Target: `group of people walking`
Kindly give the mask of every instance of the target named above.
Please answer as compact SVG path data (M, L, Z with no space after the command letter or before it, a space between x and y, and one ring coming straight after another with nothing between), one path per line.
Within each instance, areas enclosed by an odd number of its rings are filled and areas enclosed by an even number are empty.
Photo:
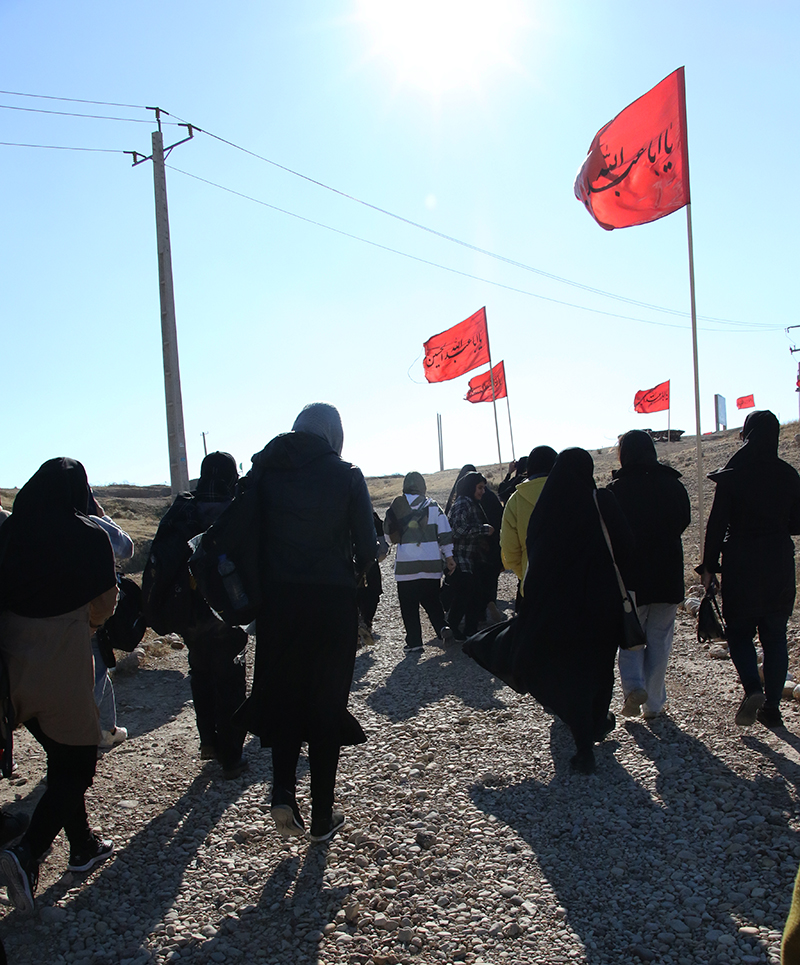
M655 717L667 707L665 679L677 607L684 595L682 534L690 522L690 501L677 471L659 462L651 436L635 429L620 438L619 466L609 487L597 489L588 451L537 446L500 488L505 506L473 465L462 468L445 511L427 495L424 476L410 471L383 522L375 515L361 470L342 459L343 431L338 411L324 402L306 406L291 427L254 456L251 474L239 481L234 458L223 452L206 456L195 492L177 499L158 529L185 543L203 532L247 491L257 519L248 537L256 550L260 607L255 623L256 655L252 693L245 700L244 630L226 625L193 586L190 624L184 630L202 758L219 760L225 777L236 778L248 767L241 750L248 728L271 750L273 771L271 810L278 832L285 837L306 835L306 821L295 792L300 747L307 742L311 777L310 840L326 841L345 823L334 802L340 747L367 740L348 708L364 589L386 549L381 530L396 547L395 576L408 651L422 650L421 607L441 641L472 638L485 618L496 619L497 579L504 566L519 577L515 617L503 627L514 681L570 727L577 748L571 766L582 774L596 770L593 747L616 725L611 705L617 653L625 716ZM40 860L62 828L70 844L69 869L84 872L110 856L114 845L90 830L83 794L93 781L101 731L94 693L91 636L112 613L118 594L113 550L81 463L64 458L47 461L22 488L0 530L0 641L16 723L26 726L47 753L47 786L23 835L5 833L0 863L13 903L32 910ZM771 412L754 412L744 422L742 448L712 479L717 485L699 573L711 591L720 573L731 655L745 691L735 722L781 726L779 702L787 666L786 627L795 597L793 533L800 533L800 475L778 457L778 421ZM624 651L623 606L617 573L634 597L647 644L637 651ZM759 677L753 639L757 631L764 650L764 686Z

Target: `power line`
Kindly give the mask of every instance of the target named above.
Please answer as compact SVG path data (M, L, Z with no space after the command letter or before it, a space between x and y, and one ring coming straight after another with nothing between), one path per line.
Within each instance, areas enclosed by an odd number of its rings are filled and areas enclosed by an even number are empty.
M277 168L340 196L380 213L445 240L513 266L539 275L548 279L598 295L627 303L637 307L682 317L689 317L689 312L656 305L613 293L553 274L472 244L387 210L301 173L206 130L195 128L197 131ZM741 326L746 326L753 323L709 316L699 316L705 321Z
M638 318L571 303L505 284L450 267L364 238L295 213L171 165L165 165L171 170L249 201L317 227L324 229L345 237L435 268L510 291L556 304L609 317L640 323L686 330L686 325ZM759 332L773 329L763 326L754 329L740 330L740 333ZM720 331L708 328L704 331Z
M0 104L0 109L6 109L15 111L81 118L110 120L137 123L151 124L154 122L149 118L131 118L101 115L96 115L32 108L10 105L4 105ZM175 126L181 126L176 122L163 122Z
M16 96L59 101L75 103L80 103L96 105L146 110L151 109L141 105L134 105L130 104L71 98L61 96L47 95L0 90L0 95Z
M8 146L30 148L65 150L88 152L117 153L125 154L126 152L120 149L109 149L69 146L34 144L11 142L0 142L0 146Z

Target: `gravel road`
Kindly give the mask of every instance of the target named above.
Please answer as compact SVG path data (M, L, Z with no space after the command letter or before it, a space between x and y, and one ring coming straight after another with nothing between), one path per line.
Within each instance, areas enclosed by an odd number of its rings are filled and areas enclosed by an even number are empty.
M242 778L226 783L217 764L199 761L184 651L152 643L142 669L116 677L119 719L131 732L130 740L103 755L88 803L95 825L116 841L116 856L87 877L65 873L67 846L60 837L42 868L36 913L26 918L4 903L0 931L12 964L201 962L390 965L403 962L586 963L597 965L775 962L799 859L800 704L784 700L785 731L771 732L758 724L742 732L731 722L740 696L733 667L695 643L693 619L680 611L674 655L668 675L669 714L653 721L619 719L619 725L598 749L598 774L587 778L570 773L571 738L562 724L478 669L455 645L445 650L432 640L421 655L406 655L389 560L374 647L359 650L351 706L369 734L368 745L343 750L337 798L347 815L346 828L325 847L276 837L267 806L271 770L269 756L253 739L244 750L251 767ZM30 811L42 789L43 755L25 733L17 734L18 776L0 784L0 800L14 811ZM308 815L308 770L301 758L300 801ZM513 599L512 578L502 576L502 599ZM797 653L797 633L792 623L792 651Z

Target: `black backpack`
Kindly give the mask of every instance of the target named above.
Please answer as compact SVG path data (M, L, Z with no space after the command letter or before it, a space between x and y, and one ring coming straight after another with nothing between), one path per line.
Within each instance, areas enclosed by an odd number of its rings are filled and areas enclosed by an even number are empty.
M143 611L143 594L141 588L130 578L118 575L117 580L119 595L117 606L113 614L97 632L96 636L102 658L107 668L116 666L113 650L132 652L141 641L148 625Z
M142 579L142 607L146 624L159 634L176 633L183 635L195 622L192 588L192 580L187 566L192 551L182 531L185 527L185 518L192 510L193 497L190 493L178 494L173 505L162 520L152 544Z

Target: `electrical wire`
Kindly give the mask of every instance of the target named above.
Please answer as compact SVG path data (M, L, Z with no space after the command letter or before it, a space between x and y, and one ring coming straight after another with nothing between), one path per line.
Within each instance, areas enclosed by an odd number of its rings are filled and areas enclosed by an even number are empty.
M129 122L135 123L153 124L152 118L131 118L102 115L97 115L58 111L0 104L0 109L4 109L23 112L72 117L94 119L98 119ZM182 126L176 122L162 122L171 126Z
M457 269L390 247L300 215L169 164L166 164L169 169L185 176L311 225L325 229L339 235L444 271L517 293L567 307L628 321L678 329L685 331L687 326L683 324L652 320L629 316L568 302L498 282ZM761 326L757 328L744 330L739 329L737 333L759 332L774 329ZM716 332L721 329L703 328L704 331Z
M650 310L682 317L690 317L690 312L656 305L613 293L553 274L472 244L402 216L319 181L208 131L195 126L195 130L283 171L377 212L445 240L510 265L566 285L598 295ZM744 321L708 316L697 316L705 321L740 326L748 326L752 324Z
M303 174L200 127L192 125L193 130L299 178L367 208L472 251L551 280L597 295L649 310L684 318L690 317L688 312L657 305L613 293L553 274L472 244L402 216ZM149 110L154 109L141 105L131 105L1 90L0 94L81 103ZM6 109L96 119L131 121L137 123L152 123L151 118L139 119L113 117L53 111L4 105L0 107ZM738 326L743 331L751 332L773 330L774 327L764 326L748 327L753 323L705 315L698 316L698 320L726 326ZM621 318L631 317L589 308L515 288L510 289L556 303ZM20 145L7 143L6 146L50 147L55 149L98 150L102 149L69 148L41 145ZM344 235L369 244L377 244L344 232L338 232ZM334 231L340 230L308 219L302 219ZM175 117L184 124L190 123L162 109L161 114ZM232 193L239 193L207 180L210 184ZM406 257L416 257L406 253L387 248ZM240 195L256 203L267 204L256 199ZM300 217L282 209L274 209L295 217ZM659 324L641 319L631 319L651 324ZM180 126L176 121L162 123ZM445 270L456 271L445 266L437 265ZM416 259L429 264L437 264L423 259ZM502 287L511 287L481 279ZM190 177L197 177L175 168ZM468 277L478 277L464 273Z
M76 103L90 104L100 106L106 106L146 110L152 109L141 105L134 105L130 104L71 98L60 96L35 94L11 91L0 90L0 95L7 96L16 96Z
M117 153L123 154L130 153L119 149L109 149L69 146L34 144L11 142L0 142L0 146L6 146L30 148L65 150L88 152Z

